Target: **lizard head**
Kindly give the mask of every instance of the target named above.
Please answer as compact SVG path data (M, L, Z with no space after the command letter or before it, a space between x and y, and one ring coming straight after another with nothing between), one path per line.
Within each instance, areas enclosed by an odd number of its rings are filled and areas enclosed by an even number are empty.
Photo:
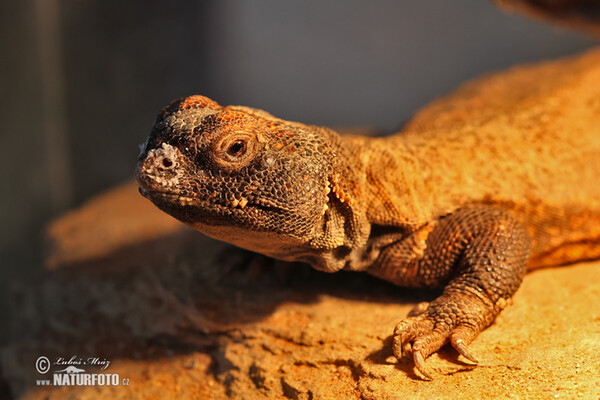
M139 157L136 174L141 193L164 211L185 223L210 236L255 251L282 259L297 259L294 252L306 252L306 244L323 236L331 186L330 180L336 158L335 144L337 135L333 131L278 119L263 111L239 106L223 107L203 96L193 96L175 101L161 111Z

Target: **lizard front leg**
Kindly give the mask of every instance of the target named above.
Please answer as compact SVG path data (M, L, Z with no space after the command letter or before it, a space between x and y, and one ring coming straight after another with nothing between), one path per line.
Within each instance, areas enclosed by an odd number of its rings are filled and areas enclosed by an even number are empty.
M394 353L397 358L411 354L416 367L424 376L431 378L424 365L424 359L448 342L461 354L475 363L475 358L468 353L467 346L477 335L491 323L519 287L525 273L530 251L530 238L522 225L508 212L488 206L478 206L459 210L416 232L408 238L385 247L369 272L401 286L422 287L444 286L441 296L429 303L418 305L407 318L399 323L394 332Z

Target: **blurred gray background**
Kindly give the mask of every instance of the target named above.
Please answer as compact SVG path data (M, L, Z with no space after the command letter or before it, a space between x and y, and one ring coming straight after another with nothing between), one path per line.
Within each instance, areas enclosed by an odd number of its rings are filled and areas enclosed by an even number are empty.
M113 0L0 0L0 192L0 299L7 301L6 293L12 281L42 268L40 247L43 225L52 217L121 182L131 179L139 144L143 142L159 109L175 98L195 94L205 94L223 104L242 104L266 109L279 117L310 123L336 126L368 125L389 133L398 128L420 107L472 77L519 63L570 55L598 43L578 33L561 30L517 15L507 15L486 0L341 1L221 0L206 1L168 0L121 1Z

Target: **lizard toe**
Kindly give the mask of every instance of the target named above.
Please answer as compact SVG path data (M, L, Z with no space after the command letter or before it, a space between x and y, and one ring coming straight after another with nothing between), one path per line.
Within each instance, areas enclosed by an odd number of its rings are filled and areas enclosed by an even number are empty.
M433 329L433 322L420 316L416 317L409 317L398 324L397 325L394 331L393 351L395 356L399 359L401 359L405 356L410 357L412 350L412 345L415 340Z
M428 379L433 379L432 374L425 365L425 359L432 353L436 351L444 345L448 340L449 333L442 329L436 329L433 320L424 314L417 316L409 317L397 325L394 334L394 341L393 345L394 355L399 359L406 357L411 357L417 369L424 378Z

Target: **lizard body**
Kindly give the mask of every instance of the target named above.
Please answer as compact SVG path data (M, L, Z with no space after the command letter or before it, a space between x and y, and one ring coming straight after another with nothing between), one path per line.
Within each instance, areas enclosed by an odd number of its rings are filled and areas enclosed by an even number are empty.
M210 236L280 259L306 262L323 271L362 270L402 286L445 288L441 296L428 304L419 306L395 328L394 355L411 355L419 371L429 378L423 359L449 341L465 357L475 362L466 347L497 316L518 288L527 269L600 257L600 51L571 59L513 70L468 83L451 95L426 107L398 134L385 138L342 136L329 129L282 120L260 110L238 106L223 107L202 95L179 99L161 111L139 158L136 174L141 193L166 212Z

